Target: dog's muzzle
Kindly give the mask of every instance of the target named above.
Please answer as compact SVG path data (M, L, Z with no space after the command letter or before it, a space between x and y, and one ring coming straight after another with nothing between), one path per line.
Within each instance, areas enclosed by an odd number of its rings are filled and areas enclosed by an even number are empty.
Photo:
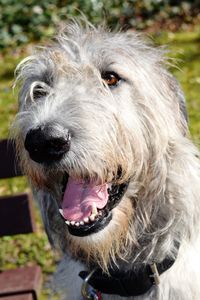
M58 130L56 132L55 125L54 127L50 125L42 126L29 130L26 136L24 144L25 148L29 153L30 158L34 161L38 163L53 163L59 160L68 152L70 148L70 144L71 136L69 132L64 133Z
M80 236L85 236L96 233L106 227L112 219L112 211L119 203L123 197L128 187L129 181L123 183L117 184L115 178L109 183L105 182L100 184L92 181L90 182L84 178L80 179L70 177L70 174L65 172L62 181L62 194L59 203L60 208L59 211L68 227L68 229L71 235ZM57 124L46 124L45 126L41 125L28 131L24 143L25 149L28 151L30 159L47 167L57 163L66 155L70 149L71 141L71 136L68 130ZM121 167L119 166L117 175L120 179L121 173Z

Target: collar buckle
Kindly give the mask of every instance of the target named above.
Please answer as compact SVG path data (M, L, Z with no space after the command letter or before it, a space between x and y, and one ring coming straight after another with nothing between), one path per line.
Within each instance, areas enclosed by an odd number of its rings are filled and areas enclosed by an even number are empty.
M92 270L89 274L83 281L81 289L81 294L84 300L102 300L102 297L100 292L93 288L88 284L89 279L90 279L96 270L95 268L94 270Z
M150 264L150 268L152 272L151 276L150 274L149 277L153 279L153 285L159 285L160 283L160 277L157 267L156 263L152 263L154 264Z

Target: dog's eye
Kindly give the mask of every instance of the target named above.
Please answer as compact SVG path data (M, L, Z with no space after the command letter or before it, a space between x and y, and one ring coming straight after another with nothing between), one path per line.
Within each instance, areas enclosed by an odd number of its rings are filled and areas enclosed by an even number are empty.
M114 72L106 72L102 74L102 78L106 84L110 87L112 87L117 86L117 85L121 79L118 74L117 74Z
M35 89L33 92L33 97L34 99L38 99L46 96L47 94L47 92L42 89Z
M30 95L33 100L36 100L44 97L47 96L47 95L49 91L49 87L46 84L35 82L31 85L30 90Z

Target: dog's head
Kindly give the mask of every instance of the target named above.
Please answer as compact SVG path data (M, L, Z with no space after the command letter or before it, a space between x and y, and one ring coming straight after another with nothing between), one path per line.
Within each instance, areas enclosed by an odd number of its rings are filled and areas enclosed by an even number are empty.
M30 179L33 186L49 194L55 199L61 214L59 218L63 228L73 245L77 245L89 251L90 239L97 252L105 258L107 253L121 251L122 245L125 249L128 241L137 241L135 231L141 232L150 222L150 214L153 214L151 204L166 193L166 183L168 175L168 166L173 162L174 148L178 140L183 139L187 131L184 99L177 83L164 66L163 50L152 47L134 32L120 33L106 32L102 29L82 28L75 24L69 26L59 35L55 44L44 49L22 62L17 70L19 79L22 83L19 100L19 112L13 127L15 132L19 156L23 169Z

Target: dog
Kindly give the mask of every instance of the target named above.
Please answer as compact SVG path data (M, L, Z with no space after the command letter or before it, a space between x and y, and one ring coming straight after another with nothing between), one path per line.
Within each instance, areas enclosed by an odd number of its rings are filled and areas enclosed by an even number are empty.
M83 26L76 22L71 22L61 31L51 45L36 51L34 55L24 60L17 68L17 82L20 82L19 111L12 127L13 137L16 141L18 156L23 170L30 180L34 195L39 204L47 234L53 247L61 252L63 257L55 277L60 290L64 290L65 298L71 300L90 299L179 300L200 300L200 174L199 153L189 136L185 99L177 80L169 73L165 50L159 47L155 47L141 35L133 31L121 32L111 32L101 27L96 28L89 24Z

